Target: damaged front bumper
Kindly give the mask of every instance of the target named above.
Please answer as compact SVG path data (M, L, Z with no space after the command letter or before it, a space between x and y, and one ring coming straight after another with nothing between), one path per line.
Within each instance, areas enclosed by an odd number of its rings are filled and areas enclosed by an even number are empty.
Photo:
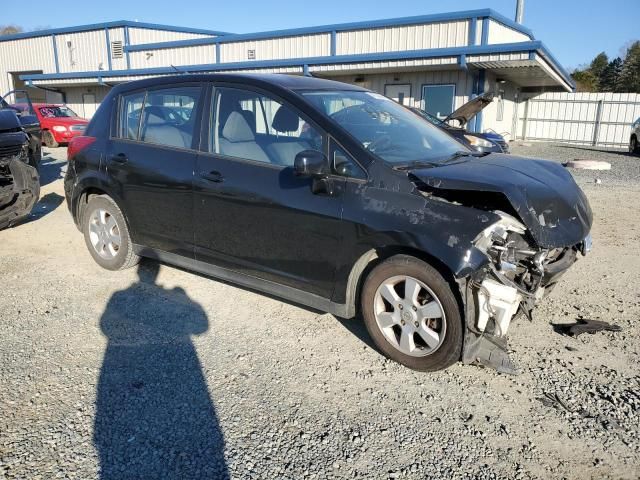
M475 239L474 246L485 254L489 260L486 266L468 277L464 286L467 326L462 357L463 363L479 363L505 373L514 374L518 371L508 355L507 336L511 322L519 315L532 319L532 312L537 303L551 291L562 276L577 259L578 253L585 255L592 249L591 235L575 245L558 248L541 248L536 246L527 229L519 220L502 212L495 212L501 217L499 221L486 229Z
M0 159L0 230L12 226L30 214L31 210L38 200L40 192L40 186L38 173L36 169L28 164L18 155L12 157Z

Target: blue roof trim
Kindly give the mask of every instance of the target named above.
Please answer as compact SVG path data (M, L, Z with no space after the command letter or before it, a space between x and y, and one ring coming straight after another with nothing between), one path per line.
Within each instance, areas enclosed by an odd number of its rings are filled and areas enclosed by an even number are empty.
M481 9L447 13L405 17L378 20L327 25L241 34L229 34L214 38L194 39L133 45L128 47L128 51L138 51L206 45L212 44L286 37L303 35L349 31L396 26L411 25L459 20L470 20L474 18L491 18L528 36L533 40L533 33L525 27L512 21L490 9Z
M358 63L365 62L444 57L466 55L498 53L539 51L550 63L567 83L573 85L566 71L559 66L540 41L531 41L506 44L468 46L437 49L418 50L399 52L388 52L353 55L344 55L272 60L235 62L187 66L180 66L181 70L192 72L210 72L232 70L298 66L302 68L305 64L311 66L317 65ZM103 78L137 75L154 75L175 73L175 69L168 67L104 71L73 72L53 74L27 74L19 76L23 80L42 80L99 77Z
M576 86L575 82L569 73L557 60L551 53L544 43L537 41L539 44L538 51L548 62L553 69L575 90Z
M167 25L123 20L115 21L92 24L70 27L57 28L28 32L0 36L0 42L22 39L46 36L57 34L63 34L99 30L107 28L112 28L125 27L149 29L187 33L226 36L230 33L217 31L187 27L171 26Z

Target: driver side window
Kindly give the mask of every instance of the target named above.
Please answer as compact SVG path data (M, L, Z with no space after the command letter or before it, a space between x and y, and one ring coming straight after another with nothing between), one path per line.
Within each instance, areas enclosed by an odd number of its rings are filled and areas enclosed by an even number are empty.
M324 134L302 117L290 106L265 94L249 90L230 88L217 88L213 106L214 118L210 139L212 153L232 157L279 166L292 167L297 154L305 150L323 150Z

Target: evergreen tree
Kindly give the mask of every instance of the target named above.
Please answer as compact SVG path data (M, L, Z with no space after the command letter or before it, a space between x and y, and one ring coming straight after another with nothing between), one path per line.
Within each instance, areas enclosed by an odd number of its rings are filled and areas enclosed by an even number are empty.
M634 93L640 93L640 41L635 41L627 50L621 71L619 83L619 91Z
M609 60L607 55L605 52L601 52L593 59L588 69L595 79L599 83L603 73L609 65Z
M620 78L623 66L623 61L618 57L611 61L602 71L598 82L599 86L599 91L604 92L616 92L620 91L621 86Z

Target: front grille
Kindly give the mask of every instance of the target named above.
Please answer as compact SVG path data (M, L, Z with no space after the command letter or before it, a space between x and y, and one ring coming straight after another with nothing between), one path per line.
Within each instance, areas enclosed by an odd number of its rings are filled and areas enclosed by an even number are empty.
M20 144L16 144L18 145L10 145L0 146L0 158L17 156L21 154L22 149L22 145Z
M78 131L82 132L86 130L86 125L82 124L80 125L72 125L70 128L71 131Z

